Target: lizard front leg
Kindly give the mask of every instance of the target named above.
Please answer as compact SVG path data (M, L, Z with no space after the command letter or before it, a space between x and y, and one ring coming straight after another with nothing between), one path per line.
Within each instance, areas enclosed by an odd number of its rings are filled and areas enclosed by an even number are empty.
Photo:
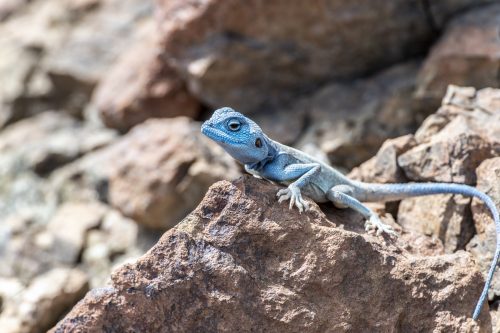
M302 197L301 192L301 188L309 183L312 177L320 172L321 166L317 163L310 163L308 164L292 164L285 167L281 170L281 174L279 178L280 183L294 179L297 179L286 188L280 190L276 193L279 198L278 202L280 203L286 200L290 200L289 208L291 209L295 204L300 212L307 211L309 207L306 201Z

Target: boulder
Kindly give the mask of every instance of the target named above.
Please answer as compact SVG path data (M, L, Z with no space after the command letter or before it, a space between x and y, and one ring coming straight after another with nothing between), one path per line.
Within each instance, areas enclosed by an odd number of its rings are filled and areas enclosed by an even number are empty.
M111 286L92 290L51 332L57 332L113 330L203 332L260 331L286 332L349 331L400 331L411 332L427 331L488 332L491 325L488 311L483 311L478 323L469 318L483 284L480 273L467 253L428 257L410 254L387 239L339 228L334 225L343 223L347 226L354 215L347 212L326 216L314 203L311 210L304 214L276 202L276 185L249 177L244 177L232 183L225 181L212 186L200 205L178 225L166 233L154 247L137 261L123 266L114 272Z
M500 65L500 43L498 43L498 27L500 23L500 4L493 4L468 11L452 20L446 26L444 33L432 48L418 76L418 86L416 94L419 98L426 100L433 105L437 105L449 84L464 86L472 86L478 89L488 87L500 87L498 72ZM431 2L439 5L443 2Z
M428 8L419 1L410 2L402 0L378 3L368 0L348 2L338 0L309 3L297 1L268 1L252 0L248 1L206 0L191 2L180 0L157 0L156 5L156 15L161 28L165 53L172 63L187 80L190 90L204 102L212 107L230 105L245 112L257 110L269 103L295 98L297 94L309 91L333 79L348 79L363 76L416 55L424 54L436 35L436 27L432 24L434 12L441 22L459 11L477 4L475 0L451 1L441 2Z
M426 119L415 135L417 145L398 157L398 164L403 170L408 179L415 181L453 182L471 184L475 184L476 180L475 170L481 162L489 158L500 155L500 90L489 88L477 91L472 88L460 88L450 85L441 107L437 112Z
M96 199L106 202L141 225L151 228L163 230L170 228L194 208L210 185L217 180L235 178L241 173L235 161L212 141L202 136L200 132L200 124L184 117L169 119L151 119L135 127L126 135L121 138L114 144L86 156L56 173L52 178L59 195L67 200Z
M150 120L135 128L116 145L110 147L109 154L113 170L109 180L109 201L112 206L141 224L150 228L169 229L194 208L210 185L219 179L234 178L239 174L235 162L218 146L201 135L199 123L193 122L184 117L170 120Z
M355 80L350 83L332 83L328 84L310 96L299 99L288 110L288 114L304 114L310 125L306 127L296 145L301 149L307 145L313 144L327 155L332 164L345 167L349 169L372 157L380 147L386 138L413 133L429 111L421 108L418 102L413 99L418 62L410 62L394 66L368 78Z
M152 27L143 32L142 37L123 54L109 72L99 83L93 96L93 100L104 123L109 127L115 128L121 131L125 131L149 118L158 118L182 116L187 116L193 118L197 116L200 110L199 102L188 93L184 83L174 70L162 57L158 43L156 29Z

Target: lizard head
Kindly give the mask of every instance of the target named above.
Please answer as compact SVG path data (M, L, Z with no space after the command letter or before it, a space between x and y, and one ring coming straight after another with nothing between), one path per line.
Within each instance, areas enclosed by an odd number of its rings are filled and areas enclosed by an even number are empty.
M202 133L214 141L218 144L235 159L244 164L258 163L267 157L269 152L268 139L257 124L242 114L228 107L224 107L216 110L210 119L204 122L201 128Z

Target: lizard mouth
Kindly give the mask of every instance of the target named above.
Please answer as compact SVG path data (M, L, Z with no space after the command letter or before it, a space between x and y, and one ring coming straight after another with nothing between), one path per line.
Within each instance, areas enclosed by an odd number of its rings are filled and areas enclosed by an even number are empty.
M205 124L203 124L201 130L202 133L213 140L217 142L222 144L239 145L244 144L240 141L235 139L223 131L217 129Z

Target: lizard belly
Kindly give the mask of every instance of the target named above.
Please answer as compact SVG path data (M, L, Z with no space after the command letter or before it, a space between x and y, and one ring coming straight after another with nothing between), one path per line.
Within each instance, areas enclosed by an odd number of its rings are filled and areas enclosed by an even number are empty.
M328 200L324 191L317 185L313 183L309 183L309 184L303 187L301 191L302 193L310 198L314 201L318 203L325 202L329 201Z

